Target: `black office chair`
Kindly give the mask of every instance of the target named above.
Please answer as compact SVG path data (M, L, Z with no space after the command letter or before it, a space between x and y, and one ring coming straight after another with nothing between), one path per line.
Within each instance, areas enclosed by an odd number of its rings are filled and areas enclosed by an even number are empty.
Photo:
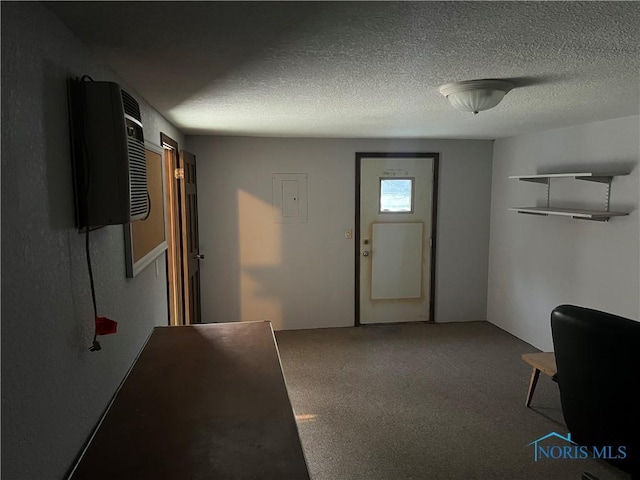
M640 385L640 322L595 310L569 305L561 305L551 312L551 323L562 409L565 421L573 439L577 444L600 450L604 447L613 447L611 457L626 457L605 459L627 473L631 473L634 480L640 479L640 399L636 393ZM625 456L618 451L617 447L624 447Z

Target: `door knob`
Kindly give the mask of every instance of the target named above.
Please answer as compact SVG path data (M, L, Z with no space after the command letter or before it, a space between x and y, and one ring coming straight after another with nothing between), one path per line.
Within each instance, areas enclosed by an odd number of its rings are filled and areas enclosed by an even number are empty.
M203 254L196 254L195 257L196 258L200 260L204 260L205 259L205 255Z
M362 255L366 257L369 256L369 251L363 251Z

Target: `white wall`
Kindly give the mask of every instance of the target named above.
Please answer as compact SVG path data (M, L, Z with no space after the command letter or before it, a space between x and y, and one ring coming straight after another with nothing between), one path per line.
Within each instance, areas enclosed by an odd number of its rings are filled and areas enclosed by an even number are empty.
M111 226L90 234L99 313L118 321L118 334L101 338L102 350L93 354L88 351L93 332L93 317L83 238L74 228L73 199L66 97L66 79L70 76L90 75L97 80L121 81L101 63L39 2L2 3L2 424L2 478L35 480L63 478L77 456L154 325L167 324L167 306L164 256L159 259L159 277L152 265L134 279L125 279L123 226ZM143 102L142 112L146 138L158 144L160 130L182 142L183 136Z
M640 116L623 118L497 140L494 145L488 304L488 320L542 350L553 350L550 326L550 312L556 306L566 303L598 309L635 319L639 318L639 290L640 256L638 210L639 177L638 173ZM614 218L606 223L576 220L570 218L529 216L508 211L508 207L534 205L542 200L545 190L543 185L507 179L511 175L591 170L632 172L627 176L613 178L611 189L611 211L632 212L628 217ZM601 184L571 180L553 180L550 200L577 207L581 202L588 208L596 206L603 208L606 188Z
M345 230L354 228L355 176L355 152L437 152L441 153L437 244L435 321L442 322L486 320L486 304L492 141L349 139L294 139L187 136L187 148L197 155L200 248L207 258L201 265L204 322L271 320L276 329L288 329L351 326L354 322L354 242L345 238ZM272 209L272 173L308 173L308 224L275 224Z

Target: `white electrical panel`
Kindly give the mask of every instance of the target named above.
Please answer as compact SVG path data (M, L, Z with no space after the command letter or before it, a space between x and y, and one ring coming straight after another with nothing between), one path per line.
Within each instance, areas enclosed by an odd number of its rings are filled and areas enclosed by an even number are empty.
M276 223L306 223L308 219L307 190L307 184L308 174L272 174L273 186L273 195L274 219Z

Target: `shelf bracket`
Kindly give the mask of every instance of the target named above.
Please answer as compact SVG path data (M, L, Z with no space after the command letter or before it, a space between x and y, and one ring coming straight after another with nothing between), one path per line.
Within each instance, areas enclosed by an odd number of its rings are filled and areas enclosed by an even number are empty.
M594 182L610 184L612 180L613 176L602 175L604 176L577 176L574 178L581 180Z
M544 213L527 212L525 211L517 210L517 213L526 215L541 216L549 216L548 214Z
M546 207L549 208L550 206L550 197L551 179L542 177L540 178L519 178L520 181L535 183L538 183L546 185ZM538 215L537 213L533 215Z
M518 180L523 181L537 183L549 184L549 178L521 178Z
M546 186L547 202L547 208L550 208L550 196L551 182L547 182Z
M594 182L605 184L605 198L604 205L605 211L610 212L610 190L611 184L613 177L609 175L603 175L601 176L576 176L575 178L579 180Z
M582 220L600 222L607 222L609 221L609 217L597 217L591 218L577 217L573 216L575 217L570 217L577 220Z

